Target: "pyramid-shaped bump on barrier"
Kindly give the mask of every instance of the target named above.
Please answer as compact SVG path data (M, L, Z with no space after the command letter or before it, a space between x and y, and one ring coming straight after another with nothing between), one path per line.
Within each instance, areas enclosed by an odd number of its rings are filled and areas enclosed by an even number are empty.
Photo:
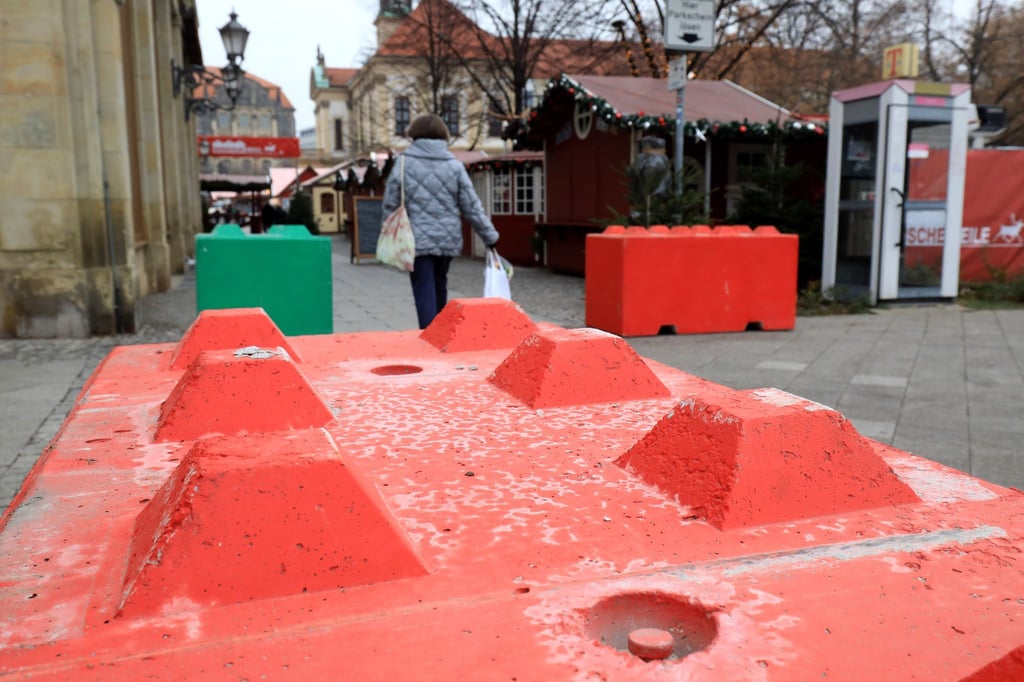
M285 351L278 348L268 349L251 347L230 351L203 351L182 375L161 408L154 439L158 441L179 441L201 438L212 434L235 435L243 433L257 433L321 427L331 422L333 415L327 403Z
M421 333L419 337L444 352L460 352L514 347L538 327L517 304L508 300L496 298L479 298L475 299L456 299L449 302Z
M237 309L202 310L178 343L170 361L170 369L183 369L189 366L201 351L216 350L230 350L252 346L267 348L281 347L297 362L301 362L301 358L278 327L262 308L235 308Z
M314 430L290 439L250 436L197 442L135 519L117 612L124 616L159 614L179 606L211 606L375 583L424 575L428 572L374 487L349 463L326 433Z
M522 341L488 378L491 383L516 397L532 408L538 408L669 397L670 392L635 351L620 337L596 329L585 328L572 330L560 329L537 331Z
M737 391L721 387L680 403L636 444L616 460L616 464L678 499L679 503L721 530L917 502L917 496L903 483L843 415L831 409L776 389Z

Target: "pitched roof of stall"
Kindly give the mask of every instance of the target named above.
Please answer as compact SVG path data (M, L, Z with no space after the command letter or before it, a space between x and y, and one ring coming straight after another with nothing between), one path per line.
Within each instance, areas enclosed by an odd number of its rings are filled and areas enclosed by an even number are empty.
M665 79L563 74L549 80L542 98L526 117L510 127L509 138L514 139L517 149L538 148L546 136L560 129L566 117L582 106L587 107L604 125L645 131L672 136L675 126L676 92L669 90ZM779 131L790 140L818 137L826 132L826 126L819 121L797 116L783 107L728 81L691 80L687 83L684 101L685 134L703 139L708 135L734 138L742 136L749 140L766 139Z
M705 119L711 121L738 121L765 122L789 119L789 111L729 81L724 80L716 81L692 80L686 84L684 102L684 119L690 121ZM663 79L608 76L575 75L567 77L577 83L592 95L603 99L618 113L625 115L644 113L651 115L675 116L676 102L676 91L668 89L667 81Z

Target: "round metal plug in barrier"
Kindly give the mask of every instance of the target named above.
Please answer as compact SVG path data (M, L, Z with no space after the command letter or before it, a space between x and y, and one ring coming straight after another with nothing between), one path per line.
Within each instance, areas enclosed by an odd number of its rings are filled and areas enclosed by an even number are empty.
M617 594L596 603L586 614L586 634L603 644L646 660L676 660L707 648L717 636L717 624L712 611L700 604L696 604L682 597L656 592Z

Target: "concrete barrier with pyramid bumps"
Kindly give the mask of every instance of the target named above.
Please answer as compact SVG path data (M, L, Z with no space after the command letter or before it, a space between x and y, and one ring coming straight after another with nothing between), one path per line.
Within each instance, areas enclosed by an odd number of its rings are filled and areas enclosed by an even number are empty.
M1019 570L1024 542L1024 496L863 437L837 411L772 388L737 391L642 358L620 337L591 328L569 330L533 321L509 300L453 300L426 330L285 336L260 309L204 311L178 344L118 347L100 364L0 524L0 671L14 679L289 679L754 680L919 678L992 682L1024 677L1024 574Z

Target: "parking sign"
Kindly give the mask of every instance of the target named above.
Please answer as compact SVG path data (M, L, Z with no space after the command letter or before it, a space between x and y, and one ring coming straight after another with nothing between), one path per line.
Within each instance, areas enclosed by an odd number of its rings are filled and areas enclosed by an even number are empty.
M668 0L665 23L665 48L687 51L710 51L714 49L715 39L714 27L715 5L713 0Z

